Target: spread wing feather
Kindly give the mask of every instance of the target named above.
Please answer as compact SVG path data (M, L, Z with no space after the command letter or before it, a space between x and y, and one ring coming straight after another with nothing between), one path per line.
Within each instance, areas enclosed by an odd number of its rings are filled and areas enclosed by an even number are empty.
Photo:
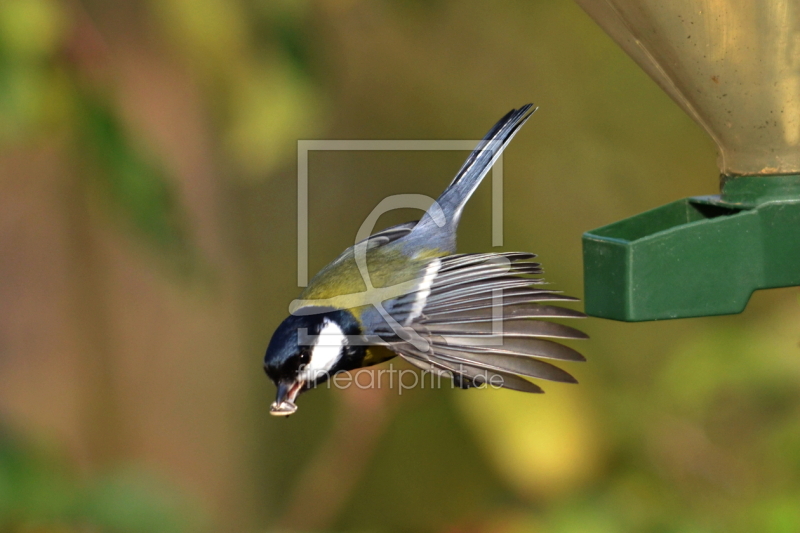
M458 298L440 303L436 303L426 306L426 314L433 315L440 312L463 311L477 309L492 308L498 305L507 306L521 304L557 301L567 302L579 301L576 298L564 295L557 291L524 288L506 290L502 291L502 298L498 298L494 293Z
M502 321L502 324L497 324L498 329L502 328L501 334L504 338L511 337L541 337L567 339L584 339L589 338L586 334L574 328L562 324L540 320L515 320L513 321ZM452 336L464 336L475 337L495 335L492 322L480 321L481 322L435 323L424 321L420 323L431 335Z
M462 351L454 348L435 345L433 349L434 357L456 364L461 364L500 371L513 373L518 375L554 381L577 383L577 381L569 374L563 370L549 363L530 357L509 356L496 353L479 353Z
M436 375L453 378L461 387L479 386L485 383L496 384L504 388L523 392L536 393L544 392L540 387L515 373L473 364L466 364L462 362L449 360L445 357L422 353L409 346L405 346L398 351L402 357L413 365L424 370L433 371Z
M506 321L511 320L545 318L584 318L585 314L579 311L554 305L537 305L526 302L511 304L501 304L497 312L490 301L483 306L457 310L441 309L437 311L427 313L426 324L433 324L448 323L452 324L478 322L490 322L498 318Z
M391 315L406 319L412 307L423 311L404 328L427 341L427 350L411 343L407 335L400 335L387 324L376 325L373 333L381 336L390 348L413 365L440 376L449 375L461 386L501 382L503 387L530 392L543 392L529 378L571 383L577 382L569 373L543 360L584 361L584 357L576 350L548 339L584 339L588 336L575 328L541 319L547 318L570 319L585 317L581 312L549 303L577 300L554 291L534 287L543 283L541 279L529 276L541 274L540 264L529 261L536 256L522 251L501 254L463 254L439 258L440 264L432 278L420 281L421 288L385 303ZM502 335L497 335L496 318L501 318Z

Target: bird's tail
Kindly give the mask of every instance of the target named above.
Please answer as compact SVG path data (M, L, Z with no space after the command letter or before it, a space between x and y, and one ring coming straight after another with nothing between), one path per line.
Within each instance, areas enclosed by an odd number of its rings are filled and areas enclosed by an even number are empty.
M495 124L467 159L453 180L436 201L441 211L434 205L423 217L412 232L428 233L429 238L432 232L454 237L463 208L493 165L520 128L536 110L531 111L532 104L528 104L518 109L512 110ZM444 227L436 223L434 219L444 215Z

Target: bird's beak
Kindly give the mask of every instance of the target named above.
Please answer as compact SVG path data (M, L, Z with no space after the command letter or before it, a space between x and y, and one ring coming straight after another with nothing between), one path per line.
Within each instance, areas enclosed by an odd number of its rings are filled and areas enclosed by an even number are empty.
M272 404L270 408L270 414L276 416L288 416L294 413L298 409L294 402L304 384L303 380L291 382L279 382L276 400Z

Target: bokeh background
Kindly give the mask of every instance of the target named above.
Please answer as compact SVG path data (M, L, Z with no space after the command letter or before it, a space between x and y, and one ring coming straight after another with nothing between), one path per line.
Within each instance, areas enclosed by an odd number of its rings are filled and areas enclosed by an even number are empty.
M459 2L452 0L1 0L0 5L0 532L400 531L590 533L619 532L800 532L800 290L759 292L739 316L633 324L591 319L582 323L593 339L579 345L589 362L569 367L581 385L544 384L548 394L531 396L501 391L324 389L302 397L298 414L285 421L267 415L275 391L260 369L265 345L299 290L296 285L296 176L298 139L477 139L510 108L532 101L541 107L505 154L505 249L537 252L556 288L581 296L581 232L686 196L717 192L715 149L703 132L570 0ZM310 270L314 272L352 242L361 222L383 196L400 193L439 194L461 163L464 152L312 152L310 160ZM491 188L483 186L465 212L459 237L462 251L491 251ZM411 211L385 215L381 227L419 216Z

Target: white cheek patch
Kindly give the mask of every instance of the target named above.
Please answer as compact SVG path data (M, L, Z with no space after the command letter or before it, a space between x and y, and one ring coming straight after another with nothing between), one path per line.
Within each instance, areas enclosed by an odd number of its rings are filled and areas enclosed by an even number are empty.
M330 371L340 358L342 353L342 349L347 343L346 337L339 325L332 321L326 319L320 332L311 348L311 356L309 362L300 373L299 378L308 381L312 381Z

